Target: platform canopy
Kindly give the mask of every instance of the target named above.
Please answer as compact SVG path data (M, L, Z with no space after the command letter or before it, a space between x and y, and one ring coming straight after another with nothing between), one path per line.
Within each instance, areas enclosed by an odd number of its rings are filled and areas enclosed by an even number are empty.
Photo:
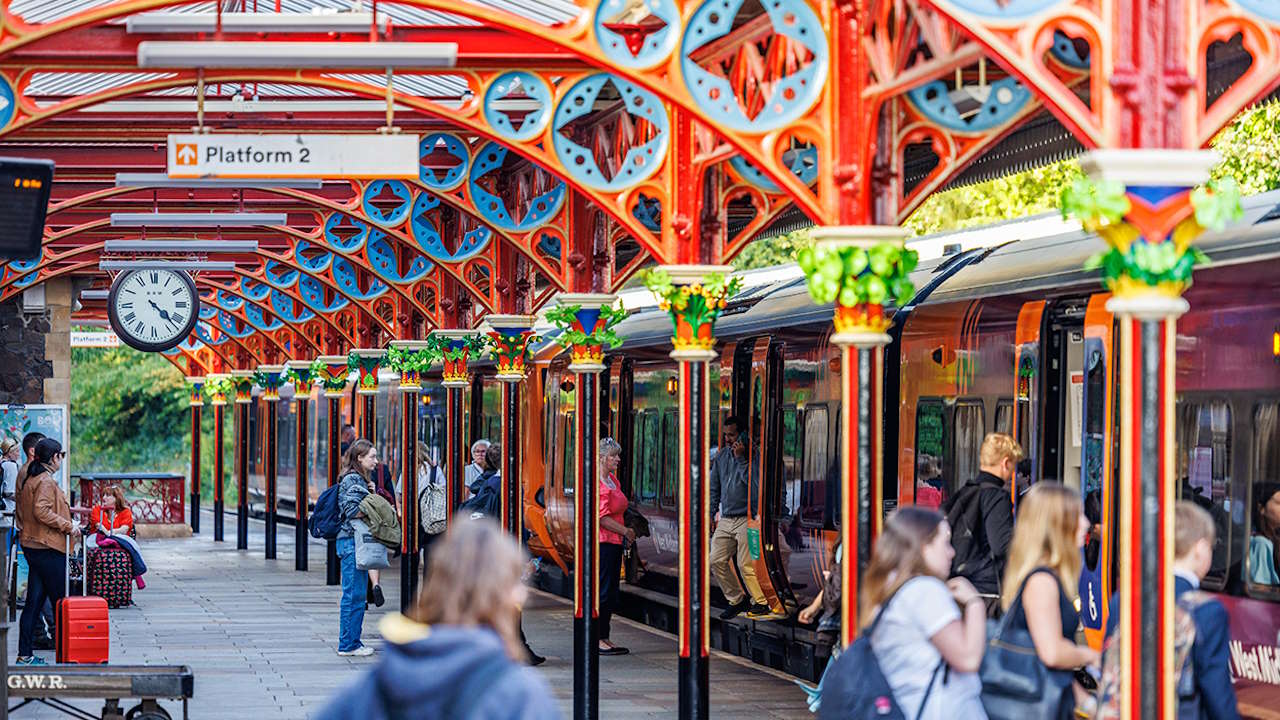
M0 300L50 278L71 276L81 304L76 322L102 322L112 267L140 258L194 259L202 306L194 333L167 356L188 374L302 359L420 337L433 328L474 326L488 313L534 312L559 291L614 291L649 263L724 263L753 239L809 224L898 224L935 190L1070 156L1085 148L1131 144L1133 129L1116 123L1123 49L1085 0L705 0L402 0L398 2L331 0L5 0L0 42L0 155L53 159L57 167L42 256L2 266ZM168 177L168 137L187 133L375 136L381 132L417 136L417 173L408 179L371 176L189 180ZM1166 131L1182 145L1204 145L1227 119L1274 90L1275 78L1259 72L1280 49L1280 18L1265 2L1208 2L1216 14L1195 16L1193 85L1203 108ZM219 215L214 218L165 219L171 213Z

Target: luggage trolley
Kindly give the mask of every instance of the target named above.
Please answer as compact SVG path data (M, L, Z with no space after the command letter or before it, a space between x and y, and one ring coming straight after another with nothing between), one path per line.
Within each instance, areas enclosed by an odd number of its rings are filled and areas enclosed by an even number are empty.
M158 700L182 700L182 720L188 719L188 701L193 696L194 678L189 666L46 665L10 668L7 677L8 694L12 698L22 698L21 702L7 709L11 713L31 703L40 703L56 709L69 716L83 720L172 720L172 716L159 704ZM97 715L68 703L68 699L105 699L102 711ZM138 699L140 703L126 712L121 709L121 700Z

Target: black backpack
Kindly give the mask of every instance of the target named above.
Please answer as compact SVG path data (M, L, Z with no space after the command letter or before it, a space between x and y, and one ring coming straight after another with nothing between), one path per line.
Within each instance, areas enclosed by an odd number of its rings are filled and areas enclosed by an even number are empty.
M458 516L464 518L483 515L499 520L501 516L501 500L499 492L489 485L483 485L474 496L461 504L458 509Z
M896 591L883 602L875 619L860 635L833 663L824 676L818 716L820 720L907 720L894 696L871 645L871 636L896 594ZM933 671L916 716L917 720L922 714L938 675L944 665L944 660Z
M971 579L981 564L991 559L991 551L981 516L981 501L984 488L979 485L966 485L942 506L952 531L951 542L955 551L950 572L951 577L961 576Z
M341 528L341 518L338 505L339 485L327 487L317 499L308 522L308 530L314 538L331 540L336 538Z

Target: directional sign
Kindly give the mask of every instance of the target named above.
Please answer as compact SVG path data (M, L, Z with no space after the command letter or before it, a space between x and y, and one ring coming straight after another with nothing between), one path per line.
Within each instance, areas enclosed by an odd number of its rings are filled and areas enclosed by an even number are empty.
M354 134L306 135L218 134L175 134L168 137L168 176L172 178L242 178L415 179L419 177L419 136L411 134L366 135Z

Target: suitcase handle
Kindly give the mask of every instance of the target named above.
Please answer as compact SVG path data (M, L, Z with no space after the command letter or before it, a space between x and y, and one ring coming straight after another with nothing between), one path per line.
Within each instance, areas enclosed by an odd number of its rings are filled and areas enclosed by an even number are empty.
M64 583L64 597L70 597L71 549L71 535L67 534L64 538L65 555L67 559L65 566ZM87 596L87 544L82 533L81 545L82 549L82 596Z

